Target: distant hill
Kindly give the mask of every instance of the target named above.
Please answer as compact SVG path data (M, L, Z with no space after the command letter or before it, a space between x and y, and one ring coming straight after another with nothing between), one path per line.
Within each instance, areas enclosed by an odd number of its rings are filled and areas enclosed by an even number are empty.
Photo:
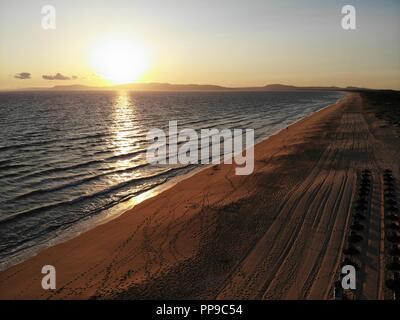
M73 91L98 90L103 90L103 88L102 87L98 87L79 85L58 85L51 88L50 88L51 90L62 91Z
M276 84L272 84L270 85L266 85L266 86L262 88L266 91L292 91L311 90L326 90L331 91L346 90L345 88L335 87L337 86L323 87L300 87L288 85Z
M123 90L146 91L311 91L341 91L362 90L363 88L352 87L342 88L334 86L326 87L319 87L315 86L305 87L300 87L289 85L277 84L273 84L257 87L227 87L215 85L201 84L180 84L158 83L134 83L132 84L127 84L104 87L99 87L79 85L59 85L48 88L29 88L18 90L19 91L82 91L105 90Z
M158 83L136 83L132 84L120 85L114 87L114 88L130 90L140 90L163 91L214 91L229 90L233 90L233 88L229 88L221 86L215 85L210 85L188 84L180 84Z

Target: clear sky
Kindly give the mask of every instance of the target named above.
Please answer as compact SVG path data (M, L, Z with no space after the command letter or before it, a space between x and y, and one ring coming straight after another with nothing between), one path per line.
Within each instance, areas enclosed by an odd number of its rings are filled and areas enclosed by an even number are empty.
M373 1L369 0L324 1L318 0L196 0L44 0L0 0L0 89L67 84L103 85L126 79L120 72L130 68L136 72L134 80L143 82L196 83L232 86L250 86L280 83L299 85L329 85L400 89L400 1L394 0ZM353 31L344 31L341 26L341 9L346 3L356 7L357 29ZM56 30L44 30L41 25L42 16L41 7L47 4L53 5L56 10ZM124 47L134 65L119 54ZM113 39L120 39L120 45L113 44ZM109 50L112 61L104 54ZM24 76L19 73L30 73Z

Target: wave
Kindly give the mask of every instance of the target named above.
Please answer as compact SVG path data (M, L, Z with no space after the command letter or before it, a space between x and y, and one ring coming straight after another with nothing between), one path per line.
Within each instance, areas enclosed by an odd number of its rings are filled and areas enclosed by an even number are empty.
M0 220L0 225L2 226L7 223L14 222L18 219L36 214L48 210L69 205L76 204L83 201L112 193L112 191L116 191L122 188L132 186L140 182L147 181L151 179L157 178L161 178L169 173L187 168L191 166L191 165L181 167L168 169L161 173L144 177L137 178L122 182L115 185L109 187L101 191L88 195L82 196L66 201L54 203L28 210L16 213Z
M121 174L130 172L135 171L141 168L148 166L148 164L141 164L131 168L125 169L116 170L96 175L97 176L90 177L69 183L61 185L56 187L44 189L38 189L18 196L13 198L14 199L7 201L16 201L20 200L37 195L42 195L47 193L51 193L56 191L60 191L72 187L76 187L86 183L92 181L99 179L103 177L115 174Z

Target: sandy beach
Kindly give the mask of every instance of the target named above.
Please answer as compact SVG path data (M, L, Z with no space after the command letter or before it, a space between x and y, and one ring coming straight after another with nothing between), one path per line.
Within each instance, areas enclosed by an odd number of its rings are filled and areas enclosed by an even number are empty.
M371 177L371 193L367 205L362 244L358 248L360 252L354 260L358 267L357 289L354 293L356 299L378 299L391 298L385 284L393 275L387 267L388 256L383 198L384 188L383 171L389 168L395 178L399 176L399 127L389 123L386 115L377 109L372 96L361 92L348 94L343 100L300 121L257 145L255 149L255 172L248 176L236 176L232 165L216 165L178 183L173 187L141 203L117 218L80 235L73 239L45 250L36 256L0 273L0 299L334 299L333 292L346 246L362 170L369 170ZM57 290L44 291L41 286L43 265L54 265L57 271Z

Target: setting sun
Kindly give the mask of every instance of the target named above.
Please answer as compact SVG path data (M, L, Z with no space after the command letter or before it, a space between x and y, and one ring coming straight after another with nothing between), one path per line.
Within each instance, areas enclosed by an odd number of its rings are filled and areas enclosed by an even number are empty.
M96 45L92 51L90 58L91 65L98 74L105 79L115 84L120 84L134 82L148 69L150 63L148 53L142 48L127 41L112 40L101 42Z

